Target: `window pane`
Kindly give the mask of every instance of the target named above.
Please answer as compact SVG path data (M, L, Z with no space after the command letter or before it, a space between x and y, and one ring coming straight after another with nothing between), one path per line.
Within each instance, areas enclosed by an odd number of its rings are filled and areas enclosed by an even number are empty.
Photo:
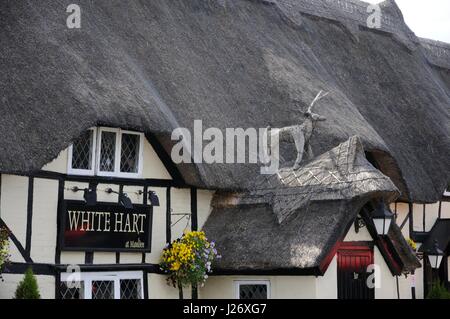
M116 133L112 132L107 132L103 131L101 135L101 144L100 157L100 161L99 165L100 171L107 172L114 172L115 164L115 155L116 137Z
M114 281L92 281L92 299L114 299Z
M141 293L141 280L139 279L126 279L124 280L120 280L120 298L123 299L140 299L142 298Z
M73 144L72 149L72 169L77 169L92 170L93 143L93 136L94 134L92 130L88 130L81 135Z
M140 136L133 134L123 134L121 144L121 152L120 171L127 173L138 173L139 157Z
M267 285L262 285L255 284L257 285L240 285L240 292L239 290L240 299L267 299Z
M68 283L66 282L61 282L60 287L60 295L61 299L84 299L84 282L79 282L71 283L71 288L68 287Z

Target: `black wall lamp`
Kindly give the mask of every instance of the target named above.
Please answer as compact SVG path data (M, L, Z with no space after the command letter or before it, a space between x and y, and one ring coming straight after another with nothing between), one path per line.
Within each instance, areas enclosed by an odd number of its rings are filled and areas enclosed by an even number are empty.
M394 214L388 209L383 201L381 201L372 212L371 215L378 235L384 235L384 236L388 234L392 221L394 217Z
M439 269L444 255L444 253L439 247L438 241L436 240L435 239L433 247L428 250L427 253L430 264L433 269Z
M89 206L95 206L97 203L97 193L95 188L80 188L76 186L75 186L70 189L74 192L77 192L83 190L84 192L83 199L84 197L85 203Z
M359 230L362 228L366 227L366 224L363 218L358 216L359 217L356 217L354 224L355 229L355 233L359 233Z
M133 207L131 200L126 193L120 193L116 191L115 192L112 188L108 188L104 191L109 194L114 193L119 195L119 202L124 208L128 209L132 209Z
M157 196L155 191L149 190L148 192L147 190L148 199L150 202L152 206L160 206L159 197ZM143 195L144 193L144 191L140 190L136 193L139 195Z
M365 213L366 220L359 216L357 216L354 222L355 232L358 233L361 228L366 227L366 222L370 218L372 221L376 231L379 236L385 236L388 234L394 215L389 209L383 201L378 202L373 210L369 212L366 208Z

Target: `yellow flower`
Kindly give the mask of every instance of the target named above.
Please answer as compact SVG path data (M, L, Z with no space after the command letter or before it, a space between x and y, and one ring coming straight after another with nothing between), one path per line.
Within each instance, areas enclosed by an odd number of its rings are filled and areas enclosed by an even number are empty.
M417 249L417 245L410 237L408 240L408 243L414 251Z
M176 271L179 270L181 266L179 262L176 262L172 264L171 269L172 271Z

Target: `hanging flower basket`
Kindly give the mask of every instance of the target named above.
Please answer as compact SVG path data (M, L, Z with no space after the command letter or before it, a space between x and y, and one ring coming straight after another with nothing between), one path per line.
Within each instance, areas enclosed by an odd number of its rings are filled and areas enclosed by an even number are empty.
M179 289L179 298L183 300L183 287L198 285L203 286L208 277L208 273L212 272L211 266L214 260L220 258L216 249L214 241L209 242L203 231L191 231L185 233L182 237L174 241L163 250L162 257L162 261L160 265L161 269L168 274L167 284Z
M0 227L0 279L2 279L2 273L5 266L9 261L9 256L10 258L9 251L9 234L7 229L2 227Z

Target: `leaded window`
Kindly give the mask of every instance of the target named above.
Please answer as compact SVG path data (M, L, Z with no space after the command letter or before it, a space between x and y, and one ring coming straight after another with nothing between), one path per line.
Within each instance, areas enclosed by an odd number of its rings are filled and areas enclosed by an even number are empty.
M80 272L76 274L76 281L72 281L75 276L73 272L62 273L58 296L62 299L141 299L144 297L143 292L143 273L138 271L125 271L123 272Z
M88 170L92 170L93 158L93 152L94 134L93 130L88 130L81 135L73 144L72 149L72 169Z
M142 298L141 293L142 289L141 288L141 280L137 279L124 279L120 280L120 299L140 299Z
M92 281L92 299L114 299L114 281L106 280L96 280Z
M268 287L269 287L267 283L238 283L238 298L241 299L268 299Z
M102 128L92 128L83 133L69 148L68 174L69 174L110 176L127 177L139 177L142 169L143 137L142 133L128 131L112 128Z
M101 135L101 146L100 155L99 170L103 172L115 172L115 165L116 143L116 133L114 132L103 131Z
M121 155L120 168L120 172L127 173L138 173L139 162L140 142L140 135L132 134L127 134L123 133L121 140Z
M72 283L71 281L70 285L68 282L61 282L60 285L60 298L63 299L84 299L84 282L76 282Z

